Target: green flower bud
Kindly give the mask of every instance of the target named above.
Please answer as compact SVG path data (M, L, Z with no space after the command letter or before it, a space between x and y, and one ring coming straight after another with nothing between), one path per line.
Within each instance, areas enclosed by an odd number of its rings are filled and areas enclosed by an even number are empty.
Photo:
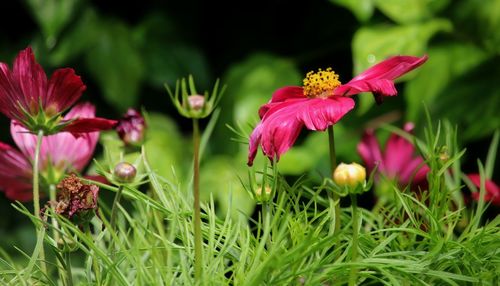
M129 183L133 182L135 178L137 173L136 168L132 164L125 162L120 162L115 166L114 170L113 175L116 180L121 183Z
M270 187L268 186L267 185L264 189L264 194L262 191L262 187L258 187L255 191L255 197L258 203L261 203L269 201L271 198L272 191Z

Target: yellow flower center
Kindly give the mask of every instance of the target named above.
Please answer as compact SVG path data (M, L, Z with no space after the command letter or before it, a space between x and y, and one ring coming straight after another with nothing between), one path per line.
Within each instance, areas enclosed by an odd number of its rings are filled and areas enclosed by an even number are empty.
M341 85L341 82L338 80L339 76L330 68L328 68L324 71L320 69L316 72L311 71L306 74L306 77L303 81L304 90L304 94L308 97L313 98L317 97L324 98L331 96L334 89Z

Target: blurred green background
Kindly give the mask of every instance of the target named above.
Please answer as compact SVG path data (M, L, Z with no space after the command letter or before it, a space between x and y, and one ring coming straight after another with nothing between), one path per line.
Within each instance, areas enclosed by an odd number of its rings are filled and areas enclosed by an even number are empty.
M342 82L388 56L399 54L417 55L429 54L429 60L423 67L402 79L398 86L399 96L387 100L382 106L374 106L372 96L357 96L357 106L336 128L338 154L342 161L359 161L356 151L356 145L364 128L389 123L401 126L404 121L415 121L418 134L425 125L424 101L434 119L448 119L459 127L460 143L469 150L463 161L465 172L477 172L476 158L484 159L493 131L500 127L500 91L497 86L500 76L500 0L407 0L253 1L240 3L213 1L134 1L26 0L0 2L2 32L0 36L0 61L10 65L17 52L31 44L39 60L49 74L58 67L72 67L81 75L88 88L82 99L96 103L99 116L118 118L129 106L148 110L150 123L147 147L154 168L169 180L188 176L191 159L190 142L190 122L176 114L163 87L164 82L172 86L178 78L193 74L199 90L211 89L217 77L228 86L221 104L221 113L202 162L202 184L206 198L211 191L222 209L226 209L228 195L243 213L252 213L254 204L242 188L238 176L246 177L246 145L231 141L236 135L227 128L226 123L248 134L258 120L257 108L268 100L275 89L285 85L300 85L306 71L331 67L339 74ZM307 172L315 177L328 174L328 163L326 134L304 132L293 149L281 158L280 171L286 175L297 176ZM4 244L14 241L21 246L31 228L26 219L16 214L4 197L0 195L0 235ZM11 143L8 119L0 117L0 141ZM103 137L103 143L114 140L112 134ZM257 168L263 165L264 160L261 155L256 162Z

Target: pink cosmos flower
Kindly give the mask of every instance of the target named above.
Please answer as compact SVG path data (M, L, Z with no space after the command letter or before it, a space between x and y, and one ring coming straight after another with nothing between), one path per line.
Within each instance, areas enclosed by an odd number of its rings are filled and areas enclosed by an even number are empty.
M415 149L412 143L406 139L396 134L391 134L385 146L384 151L381 149L373 130L366 130L362 138L362 141L358 144L357 149L367 168L370 174L377 165L377 178L382 176L392 180L396 180L400 186L405 187L411 184L413 190L417 190L419 187L424 189L427 185L427 181L426 176L430 169L424 162L423 158L419 156L415 156ZM414 128L413 123L407 123L404 127L405 131L410 133Z
M115 128L121 140L128 146L139 146L143 143L146 129L147 125L145 120L141 113L136 110L132 108L129 108L122 118L118 122Z
M61 117L61 113L67 110L79 99L86 87L79 76L70 68L57 69L48 80L43 68L36 61L32 49L28 47L20 52L14 61L12 71L6 63L0 63L0 112L4 114L11 119L15 120L32 132L43 130L46 136L61 131L76 133L89 132L112 128L117 121L101 118L88 118L82 119L75 117L70 121Z
M52 135L43 137L41 145L40 158L40 172L45 180L53 184L57 183L63 175L72 172L81 172L91 159L98 140L99 132L83 133L76 137L67 132L63 132ZM11 123L11 134L20 151L6 144L0 142L0 190L4 191L9 199L27 201L32 199L32 161L34 157L36 142L36 136L32 134L18 122L14 120ZM83 103L73 107L64 118L64 120L70 120L74 118L92 119L95 115L95 107L89 103Z
M320 70L316 73L309 72L303 82L305 87L292 86L280 88L273 95L270 101L259 108L259 114L261 121L255 128L250 137L249 147L248 166L252 165L260 143L263 152L270 160L277 159L293 145L303 127L312 130L324 131L327 127L336 123L355 106L354 100L348 97L363 92L372 92L379 104L384 96L395 96L397 92L394 83L395 79L407 73L421 65L427 60L427 56L420 57L406 56L394 56L370 68L347 83L342 85L338 79L338 75L329 68L324 71Z
M500 187L494 182L490 180L486 180L485 183L485 191L486 191L484 199L486 201L491 201L492 205L500 206ZM480 176L479 174L468 174L467 176L476 187L480 188L481 183ZM472 198L477 201L479 201L479 197L480 193L479 192L476 192L472 193Z

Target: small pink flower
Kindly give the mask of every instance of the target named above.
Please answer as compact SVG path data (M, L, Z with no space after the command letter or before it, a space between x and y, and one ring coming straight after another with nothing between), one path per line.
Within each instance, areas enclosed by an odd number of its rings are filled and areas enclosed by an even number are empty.
M252 165L260 143L263 152L270 160L277 159L293 145L304 125L308 130L324 131L327 127L336 123L348 112L354 108L355 103L349 96L363 92L372 92L379 104L382 100L382 96L393 96L397 94L394 84L394 80L423 64L427 60L427 56L420 57L404 56L394 56L374 66L357 76L343 86L338 79L338 75L330 69L324 71L320 70L316 73L310 72L304 80L304 87L293 86L280 88L273 95L270 101L259 108L259 114L261 121L255 128L250 137L249 147L248 166Z
M59 116L74 104L81 96L86 87L79 76L70 68L57 69L48 80L43 68L36 61L32 49L28 47L20 52L14 61L12 71L6 63L0 63L0 112L4 114L11 119L17 121L32 132L43 130L46 135L53 134L63 130L74 133L81 133L109 129L115 125L117 121L101 118L83 119L75 118L71 121L63 119Z
M83 133L76 137L67 132L63 132L52 135L43 137L41 145L40 158L40 172L45 179L57 183L61 176L70 172L80 172L88 163L92 157L98 140L99 132ZM13 120L11 123L11 134L20 151L19 151L8 145L0 142L0 189L4 191L7 197L14 200L27 201L32 199L31 185L32 179L32 162L34 157L36 142L36 136L32 134L19 123ZM66 121L75 118L90 119L94 117L95 113L95 107L89 103L79 104L72 108L64 118ZM54 173L59 176L54 178ZM49 172L49 170L55 171L57 172Z
M399 135L392 133L385 146L384 151L381 149L373 130L367 130L363 136L362 141L358 144L357 149L367 168L370 174L377 165L377 174L392 180L396 180L400 186L405 187L411 184L413 191L419 188L425 188L427 184L426 176L429 171L429 167L425 163L421 156L415 156L415 149L412 143ZM404 125L405 132L412 132L414 126L411 122Z
M492 205L500 206L500 188L496 183L491 180L486 180L485 183L485 195L484 200L487 201L491 201ZM480 188L481 184L480 175L478 174L467 174L468 177L474 185L478 188ZM471 194L471 195L474 200L479 201L479 197L480 193L479 192L475 192Z

